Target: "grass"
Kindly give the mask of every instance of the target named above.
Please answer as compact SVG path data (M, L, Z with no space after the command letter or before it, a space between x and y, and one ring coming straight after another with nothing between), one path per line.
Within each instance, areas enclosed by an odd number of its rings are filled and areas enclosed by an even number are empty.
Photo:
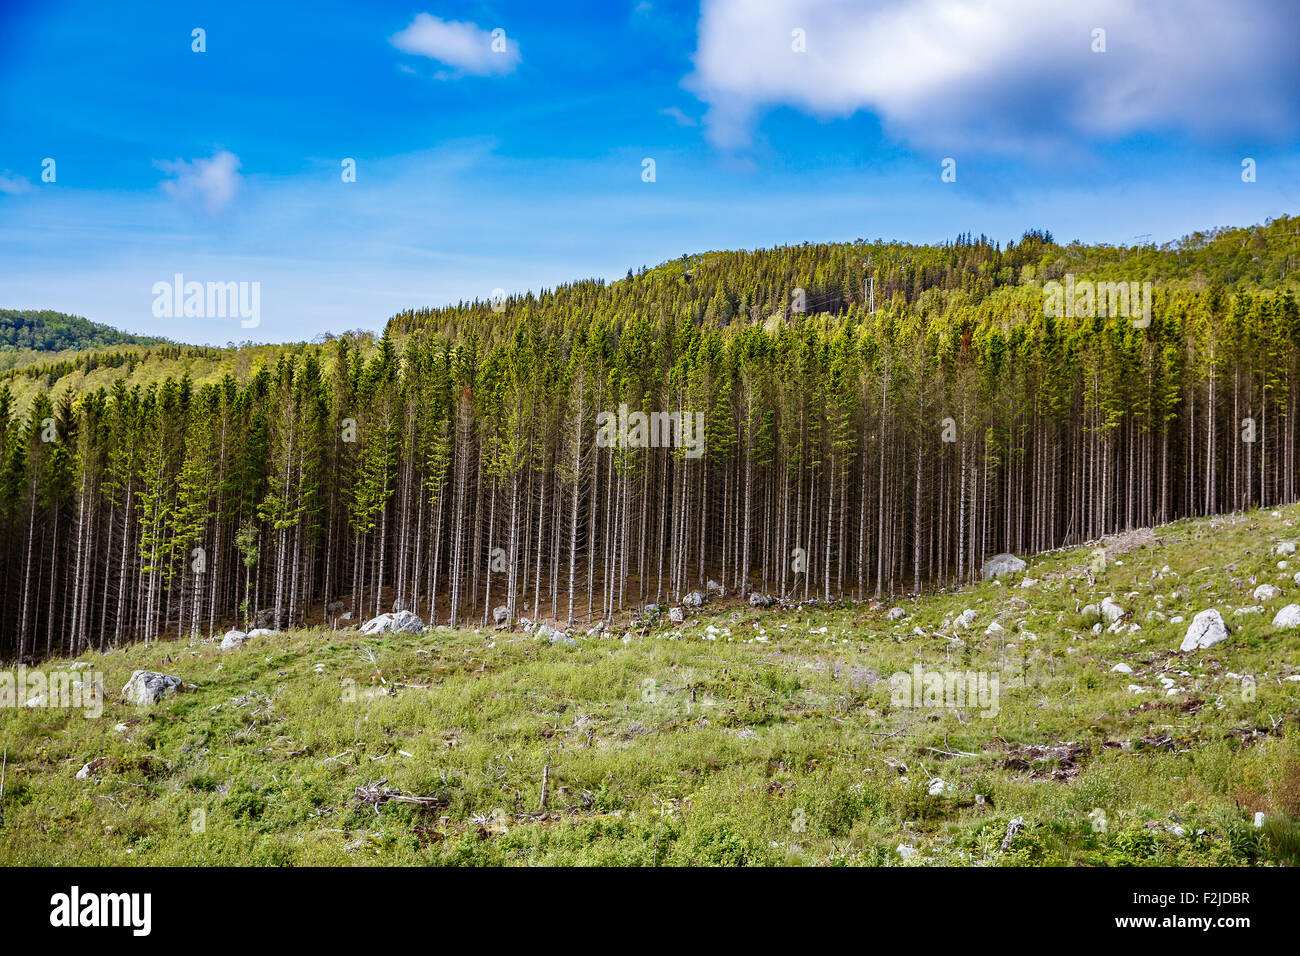
M1276 632L1272 615L1300 592L1272 548L1297 537L1298 508L1168 524L1146 545L1140 537L1113 543L1107 569L1090 580L1088 548L1042 555L1029 561L1033 588L996 581L885 605L816 606L770 611L712 603L681 626L623 627L566 648L525 634L446 630L366 638L343 632L306 631L259 638L225 653L213 641L138 646L79 659L103 675L109 698L97 720L68 709L0 708L0 741L7 751L0 864L871 865L1290 865L1300 860L1300 680L1300 631ZM997 709L901 706L887 678L918 663L928 671L974 671L999 678ZM183 678L186 691L145 709L122 704L116 694L135 669L161 670ZM1176 651L1194 612L1219 607L1232 632L1227 642L1184 656ZM1115 630L1097 629L1080 612L1110 594L1128 613ZM421 804L357 799L357 790L381 781L388 793L425 798ZM1283 596L1260 602L1250 594L1258 583L1277 584ZM979 615L968 630L951 624L967 608ZM1025 824L1002 849L1009 822ZM103 757L87 780L76 771Z

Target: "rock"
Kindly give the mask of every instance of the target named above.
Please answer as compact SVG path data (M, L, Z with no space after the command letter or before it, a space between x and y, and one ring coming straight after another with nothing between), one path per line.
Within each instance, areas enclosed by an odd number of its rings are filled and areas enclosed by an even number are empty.
M353 611L347 611L340 616L339 619L340 622L350 622L354 617Z
M711 594L716 593L721 596L725 595L725 588L719 583L710 579L707 583L707 591Z
M1147 612L1146 619L1149 623L1164 622L1166 619L1166 615L1157 610Z
M1003 575L1019 573L1024 571L1027 566L1025 561L1010 553L1002 553L994 556L985 561L982 567L982 576L984 580L990 580Z
M1272 584L1260 584L1253 592L1253 598L1257 601L1265 601L1274 599L1281 596L1281 590Z
M254 628L270 628L276 625L274 609L261 609L256 612L254 620Z
M1228 632L1221 614L1217 609L1207 609L1195 615L1180 648L1182 653L1207 648L1228 639Z
M918 856L919 852L917 849L909 845L900 843L897 847L897 852L903 860L909 860Z
M1100 615L1107 621L1113 623L1119 620L1125 616L1126 612L1124 608L1118 604L1110 597L1107 597L1101 602L1100 609Z
M177 677L147 670L138 670L133 672L132 676L123 688L122 693L127 702L142 706L152 705L169 693L180 693L183 682Z
M595 626L590 629L586 632L586 636L591 637L597 637L602 635L605 629L605 621L598 621Z
M87 779L95 775L103 764L106 762L104 758L96 758L83 766L76 774L76 779Z
M333 616L342 612L346 609L346 604L341 601L327 603L325 610L327 615Z
M893 607L885 615L887 620L894 621L902 619L905 615L905 611L900 607Z
M1081 616L1085 618L1088 618L1100 616L1099 608L1093 604L1088 604L1082 609Z
M962 628L968 628L972 626L979 614L973 609L966 609L959 616L955 622L955 625Z
M394 613L398 613L409 610L409 603L403 598L399 598L394 601L391 609Z
M1238 608L1234 611L1234 616L1243 616L1264 613L1265 607L1256 605Z
M510 614L508 605L499 605L493 608L493 620L495 625L499 626L507 624Z
M991 621L985 631L986 636L1004 632L1005 629L996 621Z
M1169 618L1169 623L1177 625L1183 623L1185 619L1182 615L1177 615Z
M1258 828L1262 828L1264 825L1266 817L1264 812L1256 812L1254 816L1254 827Z
M394 613L384 613L366 622L360 629L362 634L371 635L387 633L421 633L424 628L424 622L416 615L408 610Z
M1132 670L1131 666L1125 663L1118 663L1110 669L1113 673L1131 674Z
M1276 554L1281 555L1292 554L1296 553L1296 545L1292 542L1283 542L1278 544L1274 550Z
M543 624L537 627L536 633L539 638L543 638L548 640L553 644L562 644L566 646L577 646L577 641L562 631L549 625Z
M662 606L653 603L651 604L647 604L644 609L644 613L649 616L657 616L663 612Z
M1288 630L1300 627L1300 604L1291 604L1282 608L1275 616L1272 623L1274 628Z
M1025 824L1023 818L1018 817L1013 819L1009 822L1008 827L1000 846L1000 852L1006 852L1013 843L1016 837L1024 828Z
M689 593L683 597L682 602L684 606L698 608L703 606L707 598L703 592L697 590Z
M1020 586L1022 589L1026 589L1036 587L1039 582L1037 579L1026 577L1021 580Z
M241 631L235 630L231 630L225 634L220 645L222 650L236 649L243 646L250 639L250 635Z
M930 780L928 792L930 796L938 796L944 793L950 793L955 791L956 787L952 784L947 782L941 778L936 777Z
M671 624L680 624L684 623L684 609L680 606L674 606L669 609L669 619Z
M749 599L749 603L751 607L770 608L777 602L771 595L755 592L750 595Z
M271 636L281 633L279 630L264 628L256 628L246 634L248 638Z

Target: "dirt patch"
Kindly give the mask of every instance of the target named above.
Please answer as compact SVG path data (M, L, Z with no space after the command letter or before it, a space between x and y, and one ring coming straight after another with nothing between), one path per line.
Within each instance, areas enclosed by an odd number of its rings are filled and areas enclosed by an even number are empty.
M1012 770L1029 772L1031 779L1049 779L1065 782L1078 775L1089 753L1087 745L1071 742L1052 745L1034 745L1009 748L1002 767Z
M1131 529L1116 535L1104 537L1100 542L1105 551L1107 560L1130 553L1143 547L1154 547L1163 543L1162 539L1155 535L1152 529L1148 528Z

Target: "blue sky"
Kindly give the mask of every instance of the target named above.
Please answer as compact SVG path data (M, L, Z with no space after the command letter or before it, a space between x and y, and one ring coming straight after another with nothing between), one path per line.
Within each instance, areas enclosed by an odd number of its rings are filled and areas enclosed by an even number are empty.
M1043 3L1038 0L744 0L407 4L322 2L302 9L274 3L117 4L0 1L0 306L65 310L129 330L193 342L303 340L323 331L380 327L393 312L595 276L610 278L690 252L865 237L936 243L967 231L1008 241L1030 227L1050 228L1058 239L1125 243L1142 233L1164 242L1188 232L1300 212L1300 72L1293 49L1300 8L1288 0ZM155 318L151 287L179 272L188 280L261 283L261 325L246 330L236 318ZM956 159L957 182L941 181L943 159ZM1242 158L1255 159L1257 181L1242 182ZM343 159L356 160L356 182L341 181ZM55 182L41 180L45 158L55 159ZM194 28L205 30L205 52L192 51ZM655 160L655 181L643 182L644 159Z

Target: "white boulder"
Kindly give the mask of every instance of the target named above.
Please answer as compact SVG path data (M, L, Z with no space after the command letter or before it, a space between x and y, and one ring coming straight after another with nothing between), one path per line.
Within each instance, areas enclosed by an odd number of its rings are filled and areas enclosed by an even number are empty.
M360 630L362 634L373 635L388 633L421 633L424 628L424 621L412 612L405 610L381 614L363 624Z
M177 693L181 690L182 682L179 678L153 671L136 670L123 688L122 694L126 701L141 706L150 706L169 693Z
M982 567L982 579L991 580L1003 575L1019 573L1025 571L1027 565L1025 561L1011 553L1002 553L994 556L985 561Z
M1272 623L1274 628L1288 630L1300 627L1300 604L1289 604L1277 612Z
M1188 652L1207 648L1228 639L1228 633L1226 625L1220 612L1216 609L1207 609L1195 615L1180 647L1180 651Z

